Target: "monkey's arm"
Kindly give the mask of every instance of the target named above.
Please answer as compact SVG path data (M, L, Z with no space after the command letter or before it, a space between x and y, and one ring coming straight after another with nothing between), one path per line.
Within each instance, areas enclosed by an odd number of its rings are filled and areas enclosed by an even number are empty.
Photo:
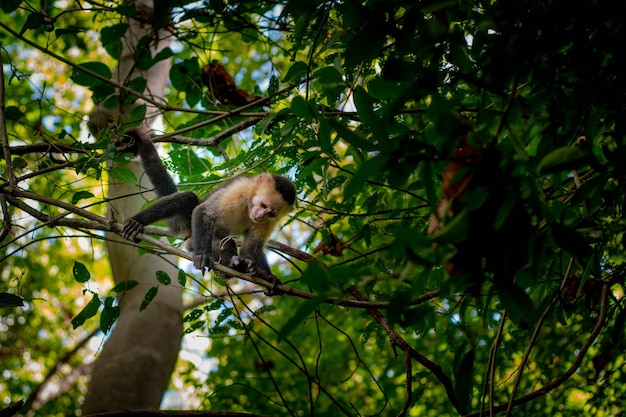
M191 230L190 219L191 213L194 207L198 206L198 198L193 192L188 191L184 192L172 194L160 198L151 205L137 214L128 219L125 224L122 233L122 237L137 242L136 235L143 231L144 226L148 225L162 219L166 219L168 226L173 233L189 235Z
M212 249L217 219L214 213L206 208L204 204L200 204L193 211L191 220L192 236L193 263L195 267L204 273L205 267L208 272L212 269L214 258Z

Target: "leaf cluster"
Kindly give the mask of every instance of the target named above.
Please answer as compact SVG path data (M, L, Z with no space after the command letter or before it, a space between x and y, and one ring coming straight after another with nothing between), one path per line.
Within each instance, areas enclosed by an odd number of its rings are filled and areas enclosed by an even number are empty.
M563 407L604 416L621 409L621 350L624 345L624 151L624 64L613 46L625 37L624 24L605 2L464 1L460 2L325 2L296 0L281 2L166 2L172 18L156 13L151 23L155 29L169 27L179 43L154 56L145 55L150 39L141 39L133 56L140 71L172 58L167 103L156 103L144 94L147 79L114 80L111 66L121 50L131 10L119 3L94 12L100 45L109 56L104 61L88 52L85 30L69 31L77 21L86 29L91 23L65 10L39 10L11 1L1 6L20 23L20 32L3 31L1 41L22 44L72 68L68 79L104 108L128 108L115 127L90 144L77 139L81 121L61 108L63 93L32 100L31 72L12 48L1 51L10 69L5 124L9 132L2 187L4 223L16 225L16 216L34 216L21 237L33 241L50 238L43 225L59 225L83 231L115 229L76 203L105 202L97 186L104 172L117 181L132 183L137 179L122 168L107 170L105 163L130 159L114 140L119 131L142 120L146 107L137 100L154 105L163 114L167 133L155 139L169 144L166 162L185 188L204 193L228 175L269 171L290 176L298 186L298 207L280 236L304 252L274 266L293 293L269 300L251 294L216 294L197 281L190 287L210 300L186 314L186 332L211 337L211 355L220 363L205 381L187 368L180 375L210 407L282 415L302 413L365 414L479 415L483 413L557 415ZM203 69L217 61L227 68L237 89L245 90L251 101L243 105L221 100L203 80ZM100 328L108 331L118 312L114 299L87 290L85 308L72 314L74 326L84 325L101 310ZM5 263L23 242L5 233L2 249ZM157 275L157 284L146 293L144 309L172 279ZM77 261L72 276L82 285L92 281ZM59 42L79 48L80 60L66 58ZM58 122L35 125L40 110ZM362 301L364 308L341 306L344 301Z

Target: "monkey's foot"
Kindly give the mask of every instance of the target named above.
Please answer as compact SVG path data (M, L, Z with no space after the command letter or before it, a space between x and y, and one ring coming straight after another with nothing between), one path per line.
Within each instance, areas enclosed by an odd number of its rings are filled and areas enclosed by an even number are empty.
M202 274L204 274L205 270L209 271L211 270L213 265L213 261L212 257L206 254L194 254L193 257L193 261L194 267L202 271Z
M251 275L255 275L256 271L256 266L255 262L251 259L235 255L231 257L230 261L228 266L238 271Z
M280 295L284 294L284 291L277 289L276 288L277 285L282 285L282 284L281 280L276 277L275 275L271 274L268 276L262 276L263 279L271 284L270 288L265 292L265 295L271 296L276 295Z
M281 280L277 278L274 274L270 273L264 273L258 272L255 276L262 279L272 285L269 288L264 294L269 296L278 295L282 295L284 292L275 288L278 285L282 285Z
M282 283L276 276L270 273L266 273L258 268L256 263L251 259L235 255L231 259L228 266L236 270L256 277L264 280L271 284L271 287L264 293L267 295L279 295L283 292L275 289L276 285L281 285Z
M142 233L144 226L140 223L133 219L129 219L124 226L121 234L123 238L134 241L135 243L139 243L141 240L136 237L138 233Z

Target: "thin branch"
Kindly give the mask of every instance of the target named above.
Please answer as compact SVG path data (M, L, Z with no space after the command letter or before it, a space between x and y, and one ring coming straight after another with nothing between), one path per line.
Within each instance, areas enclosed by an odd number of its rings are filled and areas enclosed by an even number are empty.
M189 130L172 132L164 135L156 136L153 138L154 142L163 142L180 144L207 147L217 146L221 141L231 136L259 123L264 118L259 116L251 116L246 119L228 128L221 131L215 135L209 138L203 139L192 138L180 135ZM216 119L211 119L212 123L216 123ZM194 125L194 129L202 126Z
M73 161L69 161L58 165L50 166L46 168L28 173L21 176L15 178L15 183L17 184L28 179L41 175L63 169L73 166L74 162ZM10 182L0 183L0 188L4 188L10 186Z
M266 361L258 345L256 340L252 337L252 333L256 334L263 341L259 334L254 331L251 326L248 326L243 322L240 309L234 301L231 294L231 301L237 317L241 320L242 329L243 328L248 340L252 343L253 348L263 364L265 371L281 401L283 406L288 412L290 414L295 417L296 415L295 411L289 406L289 402L285 397L277 381L272 372L271 367L267 365ZM279 350L285 358L291 359L287 354ZM254 314L253 310L249 309L247 305L240 300L246 308ZM300 368L293 360L292 362L296 367ZM304 362L302 357L298 354L303 364ZM308 373L305 368L304 372L308 377ZM274 347L271 343L270 346Z
M248 307L242 300L240 300L247 309L253 314L256 319L268 328L275 334L280 337L280 340L288 344L296 354L300 360L300 365L295 360L264 337L258 332L254 330L252 326L250 328L250 333L253 333L257 338L286 359L293 365L308 379L309 383L314 383L335 405L347 415L351 415L342 405L321 383L321 380L313 378L308 371L304 359L295 345L287 338L282 337L278 331L274 328L265 320L260 315L256 315L253 310ZM247 329L249 327L245 326L243 327ZM248 334L251 340L250 334Z
M604 282L602 292L600 310L594 328L586 342L581 346L573 363L562 375L538 389L528 394L513 401L513 405L516 406L523 404L545 395L561 385L566 381L579 369L588 350L595 341L602 329L607 315L609 283ZM493 412L496 413L504 411L508 408L508 403L493 407ZM480 413L467 414L463 417L480 417Z
M10 151L6 126L5 101L5 92L2 54L0 50L0 137L1 137L3 153L6 165L6 171L9 178L9 183L12 189L16 187L15 175L13 169L12 160Z
M389 337L392 349L398 347L407 355L414 359L419 363L430 371L438 379L445 389L450 402L460 414L464 412L461 408L456 396L452 382L439 365L431 361L410 346L395 330L387 321L378 309L372 308L366 309L370 315L381 327L385 331ZM355 286L348 289L349 293L358 300L366 300L365 296L358 291ZM411 372L411 369L406 369L406 372ZM400 414L397 416L402 416L405 414Z
M412 401L412 362L410 353L408 350L404 350L404 356L406 373L405 386L406 384L405 393L405 400L403 406L401 410L398 414L398 416L404 416L409 411Z
M565 284L571 273L574 264L575 258L571 257L567 269L558 291L554 295L549 305L545 309L535 326L534 330L519 367L519 371L517 375L513 386L505 416L510 416L513 406L514 399L520 383L525 366L530 357L530 354L539 335L540 329L553 307L559 299L559 295L565 286Z
M31 392L21 411L22 415L26 415L38 398L40 392L52 378L55 375L60 371L63 365L67 364L78 351L101 330L99 329L95 329L78 342L73 348L64 355L58 359L56 363L48 372L41 383L38 384Z
M489 385L490 411L490 416L493 417L493 409L492 409L494 398L495 374L497 354L498 347L500 343L502 336L507 316L506 309L501 313L501 317L497 332L490 348L486 374L485 375L485 381L483 385L483 393L481 399L480 416L482 416L484 409L485 396L487 395L487 384Z

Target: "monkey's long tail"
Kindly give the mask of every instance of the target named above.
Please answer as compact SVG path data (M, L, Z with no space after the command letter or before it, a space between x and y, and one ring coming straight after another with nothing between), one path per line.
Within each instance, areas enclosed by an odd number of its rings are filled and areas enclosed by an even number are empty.
M157 151L152 141L147 133L142 128L134 128L125 133L135 141L136 152L141 158L143 167L146 174L155 188L156 194L161 197L179 192L177 186L173 179L163 164Z

